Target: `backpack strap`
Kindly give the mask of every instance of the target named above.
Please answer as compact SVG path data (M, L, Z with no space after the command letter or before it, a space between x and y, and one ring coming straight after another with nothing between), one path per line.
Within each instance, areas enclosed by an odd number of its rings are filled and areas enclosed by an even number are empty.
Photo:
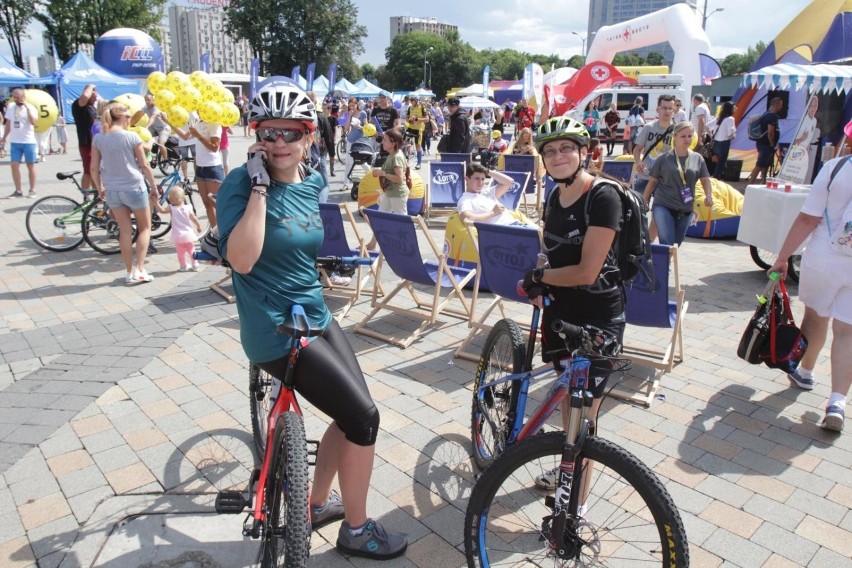
M830 191L830 187L832 183L835 178L846 164L852 160L852 155L850 155L845 157L845 159L841 160L837 163L833 169L828 182L826 190L828 192ZM824 216L826 224L830 237L833 233L833 231L830 224L827 207L827 205L824 211Z
M658 145L659 145L662 140L673 131L673 124L666 129L666 130L661 136L657 137L655 141L645 152L642 157L642 161L646 161L645 160L653 149Z

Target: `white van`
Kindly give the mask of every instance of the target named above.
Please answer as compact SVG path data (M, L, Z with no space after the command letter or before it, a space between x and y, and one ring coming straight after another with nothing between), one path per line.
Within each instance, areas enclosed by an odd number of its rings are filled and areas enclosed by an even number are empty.
M645 122L656 119L658 96L666 94L682 99L685 111L689 112L691 103L683 86L683 74L647 74L637 76L637 85L612 86L595 90L582 99L575 109L570 111L566 114L582 123L583 113L589 102L595 102L601 117L601 128L605 127L603 119L611 103L615 102L621 118L620 131L624 126L624 122L637 97L642 97L645 111L644 116Z

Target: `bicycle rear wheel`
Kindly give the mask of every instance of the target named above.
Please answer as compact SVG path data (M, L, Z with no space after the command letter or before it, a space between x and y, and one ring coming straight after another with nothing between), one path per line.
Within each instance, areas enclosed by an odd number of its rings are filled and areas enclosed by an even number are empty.
M82 223L83 236L87 243L95 250L106 255L111 255L120 253L118 222L112 216L106 203L98 199L85 212ZM137 230L134 219L133 225L132 242L137 239Z
M514 321L505 319L497 322L487 337L478 366L474 384L471 420L471 436L474 460L480 469L486 469L506 447L506 441L510 432L517 405L517 382L505 382L480 392L481 385L489 383L511 374L522 372L525 356L525 345L521 329Z
M164 176L167 176L174 172L177 167L179 163L179 159L170 158L160 160L158 167Z
M272 406L269 395L273 377L254 364L251 364L249 374L249 391L252 431L258 456L262 458L265 452L268 433L268 425L267 418Z
M306 566L310 543L311 529L308 511L308 459L304 428L301 417L293 411L280 415L275 429L274 440L277 449L270 467L266 495L266 505L269 512L262 537L259 561L262 568L273 567L300 568Z
M80 209L80 204L72 199L62 196L45 196L34 203L27 212L25 224L27 231L34 243L47 250L58 252L68 251L77 248L83 243L82 226L83 213Z
M564 432L555 432L528 439L509 448L479 479L471 494L465 521L465 551L469 566L516 566L524 564L542 566L688 566L688 548L686 535L679 513L665 487L644 463L622 448L604 439L592 437L586 439L580 454L593 469L589 482L589 494L585 502L586 510L580 517L568 518L564 536L567 550L561 557L550 544L550 520L553 510L544 500L554 493L538 489L534 483L535 476L559 466L565 443ZM574 475L577 481L583 477L581 472Z
M151 222L152 226L151 231L151 239L156 239L165 236L171 229L171 220L170 216L163 217L156 211L152 211L152 217Z

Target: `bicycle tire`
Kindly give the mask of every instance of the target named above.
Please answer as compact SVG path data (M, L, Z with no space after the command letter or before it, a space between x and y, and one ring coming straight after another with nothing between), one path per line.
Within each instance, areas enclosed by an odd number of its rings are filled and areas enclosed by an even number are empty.
M268 433L268 425L267 418L271 409L269 394L272 383L272 377L256 365L252 363L249 370L249 392L252 432L258 456L262 458L265 452Z
M788 261L788 275L794 283L799 283L800 273L801 255L791 255Z
M60 252L70 251L80 246L83 242L82 225L83 213L80 208L81 204L68 197L56 195L50 195L37 200L27 211L25 223L28 234L36 245L49 251Z
M160 161L157 165L158 168L164 176L167 176L174 172L177 168L179 163L179 159L168 158Z
M260 563L263 568L283 567L290 568L302 568L306 566L310 544L311 528L308 507L308 458L304 427L301 417L296 412L288 411L280 416L275 428L274 441L277 449L270 466L266 494L266 505L269 511L261 542Z
M157 239L166 235L171 229L171 216L161 217L157 211L153 211L151 219L151 239Z
M342 164L346 155L346 141L345 136L338 141L336 149L336 155L341 163Z
M749 248L752 259L761 269L768 270L774 264L778 255L751 245ZM788 261L788 275L792 281L799 283L800 271L801 255L791 255Z
M82 229L83 237L90 247L104 255L114 255L120 252L118 223L110 215L105 202L96 199L92 206L85 210L82 222ZM135 242L138 235L134 220L131 242Z
M526 347L521 329L513 320L503 319L495 324L487 337L477 369L473 390L471 416L471 438L474 461L479 468L484 470L493 463L495 457L505 450L508 435L510 431L517 404L517 383L511 382L501 383L483 392L482 401L478 400L481 385L501 378L509 374L520 373L523 369ZM486 407L490 417L490 422L483 414L482 407ZM497 424L499 431L495 432L490 423Z
M550 506L545 505L545 496L554 493L535 488L534 479L536 475L559 465L565 443L565 432L553 432L531 438L512 446L480 477L472 492L466 513L464 539L468 566L477 567L526 564L564 566L634 566L651 565L673 567L688 566L689 559L687 537L678 511L663 484L646 465L626 450L609 441L594 437L586 438L580 457L595 462L585 512L580 519L566 524L566 542L580 545L570 557L560 558L548 543L544 517L554 514Z

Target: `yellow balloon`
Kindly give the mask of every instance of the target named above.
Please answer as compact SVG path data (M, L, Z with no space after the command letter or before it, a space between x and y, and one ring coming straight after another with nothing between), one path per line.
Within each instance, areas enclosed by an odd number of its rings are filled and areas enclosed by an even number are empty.
M139 126L134 126L129 128L130 131L134 132L139 135L143 143L150 141L152 137L150 132L147 128Z
M197 70L189 74L189 79L191 83L195 88L200 89L202 85L206 82L207 78L207 73L203 71Z
M123 104L128 107L129 110L132 116L137 112L145 107L145 103L144 98L140 95L132 93L126 93L112 99ZM144 113L134 126L145 127L148 123L148 116Z
M188 78L184 73L177 71L172 71L167 75L165 84L165 88L174 92L180 92L182 84L188 82Z
M689 147L690 150L694 150L698 143L698 138L697 134L693 131L692 138Z
M233 126L237 124L240 116L239 111L235 105L231 103L227 104L223 104L221 111L221 126Z
M58 116L58 107L55 101L47 92L35 89L25 89L25 101L35 107L37 112L37 121L34 127L34 131L39 133L46 132L53 126Z
M167 114L167 118L171 124L178 127L182 127L188 123L189 119L189 112L181 106L176 104L171 107Z
M148 90L152 93L156 93L165 88L166 75L162 72L158 71L153 71L155 72L150 73L147 79L147 84Z
M191 86L183 93L181 105L182 106L189 111L197 111L202 101L202 96L200 92L197 88Z
M228 88L224 88L222 92L223 98L224 99L220 102L231 104L235 103L235 98L232 91Z
M199 117L204 121L213 124L218 124L220 119L221 108L218 103L211 101L206 101L201 104L198 110Z
M155 105L161 110L168 112L176 103L176 97L172 91L164 89L155 94Z

